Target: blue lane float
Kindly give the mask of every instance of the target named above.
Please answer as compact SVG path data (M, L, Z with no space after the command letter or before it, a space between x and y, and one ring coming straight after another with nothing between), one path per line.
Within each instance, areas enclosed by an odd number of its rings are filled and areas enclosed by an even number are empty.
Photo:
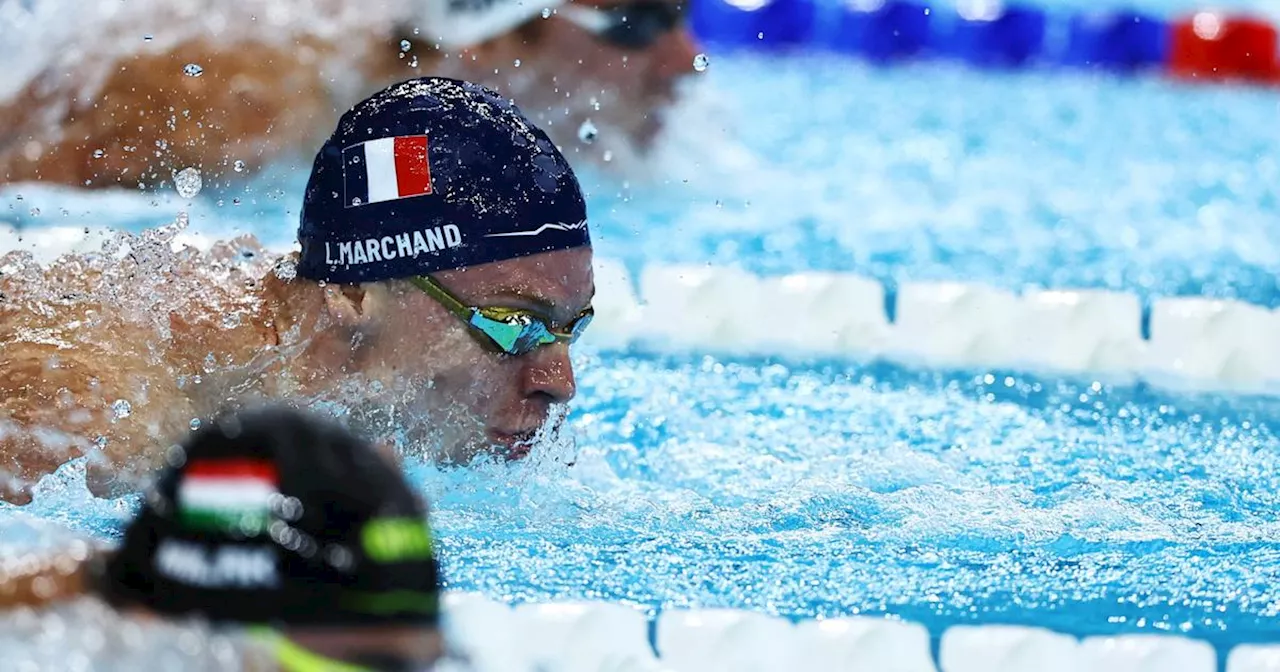
M981 14L949 16L947 20L932 21L931 49L939 54L974 66L1003 68L1023 66L1040 56L1044 45L1047 22L1046 12L1038 8L1016 5L1001 7L991 5Z
M692 0L689 19L694 34L707 43L724 46L765 48L774 47L785 48L809 44L815 20L815 5L813 0Z
M854 54L875 62L886 62L914 57L922 53L929 45L931 10L927 5L915 2L904 2L893 0L864 2L841 3L836 10L837 14L831 21L836 30L820 37L821 46L843 53Z
M1000 5L1000 0L965 0L937 6L932 0L684 0L689 3L690 28L698 39L720 49L772 50L782 48L813 49L847 54L878 64L919 57L942 58L981 68L1011 69L1039 65L1087 68L1126 74L1150 68L1201 81L1240 78L1263 83L1280 84L1280 62L1276 57L1276 29L1268 20L1252 16L1196 12L1173 21L1130 9L1092 10L1083 13L1054 11L1023 4Z
M1107 12L1072 16L1069 23L1068 42L1062 58L1063 65L1124 71L1158 67L1167 61L1169 51L1169 24L1153 16L1130 12Z

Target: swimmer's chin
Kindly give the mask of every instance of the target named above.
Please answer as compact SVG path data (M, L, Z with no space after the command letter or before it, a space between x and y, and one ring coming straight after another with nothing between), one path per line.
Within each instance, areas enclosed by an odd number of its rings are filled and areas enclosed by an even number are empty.
M526 458L532 450L537 429L515 432L505 432L494 430L490 430L485 434L490 444L490 451L495 457L509 461L514 461Z

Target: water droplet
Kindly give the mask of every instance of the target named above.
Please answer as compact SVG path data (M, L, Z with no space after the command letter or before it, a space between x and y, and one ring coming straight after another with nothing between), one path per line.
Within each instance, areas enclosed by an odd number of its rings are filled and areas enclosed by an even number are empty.
M410 59L409 66L413 68L417 68L419 63L417 56L415 55Z
M578 138L582 143L590 144L594 142L598 135L598 129L589 118L582 123L578 130Z
M185 464L185 450L181 445L175 444L169 447L166 452L165 457L166 462L171 466L175 468L179 468Z
M351 204L354 206L358 206L362 204L362 200L358 197L353 197L351 200Z
M233 169L237 172L243 172L246 167L245 163L241 160L236 160L233 164Z
M351 552L343 546L339 545L331 545L326 549L327 561L332 567L341 571L346 571L350 570L353 564L354 558Z
M30 215L33 217L37 217L39 216L41 212L39 208L34 207L30 209Z
M606 162L611 162L613 158L613 154L611 150L606 150L603 155L603 160Z
M552 14L552 10L549 8L544 8L541 13L542 19L549 19Z
M151 34L147 34L143 36L144 41L149 42L150 42L154 39L152 35Z
M131 414L131 405L129 401L124 399L119 399L112 403L111 408L113 417L118 420L129 417Z
M278 262L275 267L275 275L280 279L286 281L291 281L297 278L297 266L295 262L290 259L286 258Z
M201 426L201 422L199 418L194 418L190 421L189 426L191 430L197 430Z
M764 34L763 32L759 32L757 36L758 41L759 40L763 40L764 38Z
M174 176L174 183L179 195L185 198L193 198L202 190L202 177L200 172L197 168L191 167L183 169Z
M102 159L105 155L105 151L102 149L97 149L93 151L93 157L96 159Z
M237 206L241 204L241 199L237 198L233 198L233 206Z
M400 44L400 48L401 52L406 52L410 51L412 44L407 40L401 40Z
M203 69L200 65L193 63L188 63L183 70L184 74L191 77L200 77L203 73Z
M521 65L521 60L519 59L515 59L514 63L514 67L519 68Z
M709 64L709 59L705 53L699 53L694 57L693 64L694 69L698 72L702 72L706 70Z

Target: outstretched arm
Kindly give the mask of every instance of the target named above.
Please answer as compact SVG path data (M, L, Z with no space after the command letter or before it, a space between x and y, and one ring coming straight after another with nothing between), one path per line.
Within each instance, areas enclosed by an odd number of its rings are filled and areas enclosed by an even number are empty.
M30 333L26 339L0 342L0 468L7 473L0 483L0 497L15 504L28 502L30 486L69 460L87 454L90 491L101 496L122 495L132 487L130 476L143 474L157 466L164 436L180 436L177 427L182 418L193 418L186 396L180 391L172 373L123 348L109 352L87 345L41 342Z

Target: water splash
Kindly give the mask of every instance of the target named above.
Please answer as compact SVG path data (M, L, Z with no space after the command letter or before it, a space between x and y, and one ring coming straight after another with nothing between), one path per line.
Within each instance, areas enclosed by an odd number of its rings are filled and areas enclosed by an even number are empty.
M581 124L578 130L578 139L585 144L590 144L594 142L598 136L599 132L595 125L588 119Z
M177 191L182 198L193 198L200 193L203 185L203 181L201 173L198 168L191 167L187 167L178 172L174 176L174 184Z

